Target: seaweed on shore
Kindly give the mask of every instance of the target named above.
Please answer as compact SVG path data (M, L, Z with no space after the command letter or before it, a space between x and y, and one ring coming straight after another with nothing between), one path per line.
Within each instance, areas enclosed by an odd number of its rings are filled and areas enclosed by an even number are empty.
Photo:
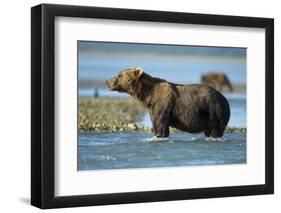
M144 113L144 109L139 103L134 100L130 99L79 99L79 121L78 126L80 131L119 131L134 130L138 127L134 124L138 121L143 117Z

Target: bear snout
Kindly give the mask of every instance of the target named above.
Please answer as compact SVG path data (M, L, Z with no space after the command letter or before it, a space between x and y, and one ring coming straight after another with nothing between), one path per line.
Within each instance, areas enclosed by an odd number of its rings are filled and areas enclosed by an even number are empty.
M107 80L106 82L105 80L106 86L108 89L112 89L112 84L111 80Z
M116 88L116 79L114 78L106 81L105 80L106 85L109 90L115 90Z

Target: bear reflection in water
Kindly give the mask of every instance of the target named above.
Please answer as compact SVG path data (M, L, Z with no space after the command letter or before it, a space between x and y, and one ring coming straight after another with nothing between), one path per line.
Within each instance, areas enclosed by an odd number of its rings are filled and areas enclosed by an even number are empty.
M155 78L144 72L141 67L127 69L120 72L110 80L106 81L107 86L111 91L126 92L136 99L148 110L153 126L153 132L156 137L166 138L169 137L169 126L186 132L195 133L203 132L208 137L218 138L223 136L226 125L227 126L230 116L230 108L227 99L218 91L208 85L200 84L193 84L187 85L175 84L159 78Z

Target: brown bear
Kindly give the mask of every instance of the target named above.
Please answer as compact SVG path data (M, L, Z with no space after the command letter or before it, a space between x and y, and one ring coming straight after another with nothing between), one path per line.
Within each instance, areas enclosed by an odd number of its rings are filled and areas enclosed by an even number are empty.
M233 88L231 83L227 76L223 73L211 72L206 74L201 77L201 83L207 84L211 86L220 91L223 91L224 87L227 87L230 92L233 92Z
M159 78L155 78L144 72L142 68L136 67L138 68L130 68L120 72L110 80L105 82L107 86L111 91L126 92L136 99L141 102L144 107L148 110L153 126L153 132L156 137L169 137L169 127L173 127L180 130L192 133L198 133L203 132L208 137L222 137L230 117L230 110L228 101L222 94L213 88L207 85L198 84L184 85L171 83L165 80Z

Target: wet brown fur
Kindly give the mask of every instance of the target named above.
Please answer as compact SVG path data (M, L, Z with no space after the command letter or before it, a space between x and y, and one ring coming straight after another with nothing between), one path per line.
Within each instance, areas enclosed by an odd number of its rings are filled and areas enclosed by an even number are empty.
M171 83L161 79L152 77L144 72L141 68L131 68L121 72L109 81L106 82L108 88L114 91L126 92L142 103L144 107L148 110L153 126L154 135L158 137L169 137L169 127L173 127L183 131L194 133L204 132L207 137L222 137L226 126L230 117L230 111L228 102L222 94L209 86L200 84L183 85Z

